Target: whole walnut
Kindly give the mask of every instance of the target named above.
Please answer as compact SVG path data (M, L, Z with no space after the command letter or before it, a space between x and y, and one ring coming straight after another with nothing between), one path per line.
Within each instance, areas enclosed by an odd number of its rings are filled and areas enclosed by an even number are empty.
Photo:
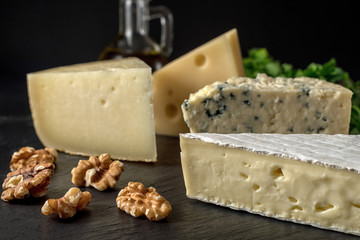
M32 167L24 169L19 169L8 173L2 185L3 190L1 197L2 200L7 202L14 199L22 199L29 195L36 197L40 197L45 195L48 189L47 187L49 184L55 168L53 163L40 163Z
M74 216L78 211L83 209L91 203L92 196L88 191L83 192L78 188L74 187L69 189L67 193L61 198L57 199L48 199L44 204L41 211L44 215L48 215L54 212L61 218L69 218Z
M172 210L170 203L163 197L158 193L157 193L155 188L151 187L147 188L140 182L129 182L127 187L126 187L120 191L116 199L117 207L134 217L138 217L144 215L151 221L159 221L165 218Z
M102 154L98 157L94 156L90 156L89 160L80 160L77 167L73 168L71 172L72 176L72 182L77 186L84 186L88 187L91 186L100 191L104 191L108 188L113 188L116 184L124 170L124 164L119 161L112 161L109 154Z
M34 148L30 147L22 147L18 152L14 152L11 159L10 164L10 171L32 167L40 163L55 163L58 157L58 154L56 150L52 148L48 148L36 150Z

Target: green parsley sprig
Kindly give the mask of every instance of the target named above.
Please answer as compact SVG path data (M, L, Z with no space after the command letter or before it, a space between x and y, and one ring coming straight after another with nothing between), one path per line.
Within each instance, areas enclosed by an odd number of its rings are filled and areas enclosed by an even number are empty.
M248 51L248 56L243 59L245 71L245 76L255 78L258 73L265 73L270 76L275 77L279 76L292 78L293 77L298 77L303 76L321 79L334 83L339 84L353 91L351 119L349 134L360 134L360 82L354 82L346 71L336 65L336 61L333 57L327 62L323 64L311 63L304 69L299 69L295 68L290 64L281 62L272 58L266 48L253 48Z

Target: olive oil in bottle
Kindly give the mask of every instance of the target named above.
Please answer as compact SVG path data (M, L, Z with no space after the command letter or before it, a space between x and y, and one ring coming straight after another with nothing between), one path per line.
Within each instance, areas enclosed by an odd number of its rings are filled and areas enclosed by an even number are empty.
M100 53L99 60L124 58L133 56L141 59L145 62L155 71L159 69L169 62L168 58L172 52L173 28L173 18L169 9L163 6L149 6L149 0L119 0L119 31L117 37ZM161 30L161 34L160 43L155 42L149 35L149 20L160 18Z

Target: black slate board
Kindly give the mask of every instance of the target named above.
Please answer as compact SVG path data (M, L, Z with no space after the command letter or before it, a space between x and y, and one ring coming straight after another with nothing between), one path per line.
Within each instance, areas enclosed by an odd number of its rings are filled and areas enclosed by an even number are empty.
M48 193L43 197L36 199L30 199L8 203L0 200L0 239L279 239L355 239L355 236L277 220L248 213L229 209L187 198L182 174L180 157L179 138L157 136L158 162L154 163L123 162L126 167L114 190L100 192L92 188L81 188L90 192L93 197L91 204L83 211L79 213L72 219L62 220L53 214L49 216L42 215L40 210L44 202L49 198L61 198L68 189L74 186L71 182L71 169L77 165L78 160L87 158L60 153L56 166L55 173L50 184ZM130 181L140 181L147 187L152 186L171 203L173 210L167 218L159 222L151 222L144 217L134 218L116 207L115 199L118 193ZM13 152L24 146L31 146L37 149L43 147L35 133L30 116L22 117L12 117L0 116L0 177L2 182L8 171L8 165Z

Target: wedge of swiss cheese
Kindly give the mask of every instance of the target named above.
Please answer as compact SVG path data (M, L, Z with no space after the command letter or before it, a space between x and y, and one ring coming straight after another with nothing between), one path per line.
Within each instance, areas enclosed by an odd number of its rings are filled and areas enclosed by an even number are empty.
M224 81L229 78L235 76L244 76L244 72L239 42L236 29L233 29L193 50L179 58L171 62L153 74L154 113L155 117L155 128L157 134L172 136L177 136L181 132L189 132L183 120L181 109L182 102L188 97L190 93L194 92L206 85L216 81Z
M73 154L84 155L99 155L107 152L112 158L137 161L156 161L157 157L154 126L151 77L151 68L142 61L136 58L128 58L120 60L112 60L79 64L55 68L28 74L27 79L29 98L34 126L38 137L45 146L50 147Z
M186 193L188 197L230 208L275 218L353 234L360 235L360 135L296 134L251 134L247 133L237 134L188 133L180 135L181 155L181 161L186 189Z
M255 79L245 77L231 78L226 81L212 83L192 94L182 105L183 117L191 132L236 133L306 133L347 134L349 130L351 111L351 103L352 93L348 88L322 80L304 77L294 78L286 78L280 77L274 78L259 73Z

